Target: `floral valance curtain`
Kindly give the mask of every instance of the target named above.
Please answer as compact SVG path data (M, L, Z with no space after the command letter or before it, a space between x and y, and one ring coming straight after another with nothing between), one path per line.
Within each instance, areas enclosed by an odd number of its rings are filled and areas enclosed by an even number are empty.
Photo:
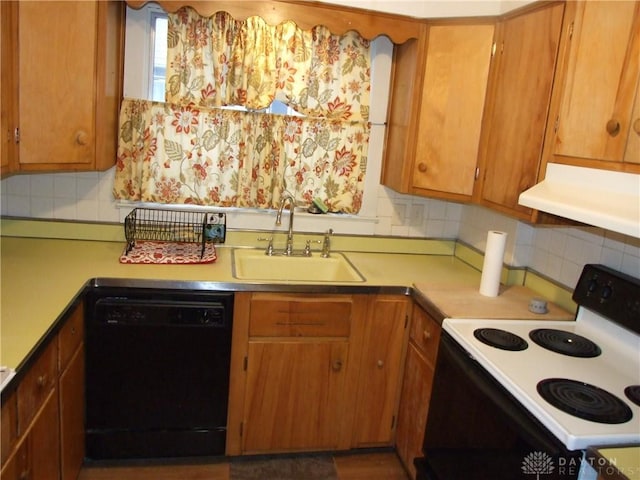
M332 35L325 27L319 26L310 31L302 31L291 21L272 27L259 17L250 17L244 22L236 21L224 11L209 18L202 18L193 9L185 8L169 17L169 32L167 76L167 101L174 103L194 102L202 106L218 107L226 105L238 105L257 110L267 108L275 98L310 116L340 118L346 120L368 120L369 108L370 74L369 43L354 32L349 32L343 36Z
M369 108L370 72L369 43L354 32L341 36L332 35L321 26L305 33L290 22L272 27L256 16L240 23L224 12L205 19L188 7L169 15L167 83L166 102L125 99L121 107L120 138L114 192L117 198L154 202L244 207L275 208L284 190L293 193L300 204L309 204L314 197L321 197L332 211L356 213L361 205L369 136L368 112ZM275 115L255 111L269 106L274 99L281 100L305 116ZM249 110L243 111L220 108L237 104Z

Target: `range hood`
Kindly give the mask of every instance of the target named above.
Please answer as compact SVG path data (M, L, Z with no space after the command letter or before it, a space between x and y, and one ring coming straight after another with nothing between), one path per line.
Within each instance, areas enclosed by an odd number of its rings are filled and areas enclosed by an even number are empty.
M547 167L545 179L519 195L519 204L527 207L634 237L640 238L640 175L636 174L549 163Z

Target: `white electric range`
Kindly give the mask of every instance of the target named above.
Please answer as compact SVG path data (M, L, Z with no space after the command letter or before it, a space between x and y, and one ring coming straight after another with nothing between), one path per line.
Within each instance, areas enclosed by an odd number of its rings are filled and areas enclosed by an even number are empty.
M442 326L460 345L570 450L584 449L589 446L640 443L640 406L627 397L627 393L640 388L640 336L600 317L592 311L580 308L575 322L555 321L544 321L445 319ZM495 334L510 343L511 337L500 334L504 330L527 343L523 350L507 350L488 345L476 337L473 332L486 332L489 328L488 338ZM530 334L537 331L542 337L570 349L584 349L595 354L594 343L601 353L592 357L578 357L552 351L531 339ZM560 408L543 397L541 391L558 397L568 406ZM557 380L555 386L549 379L570 380L566 384ZM551 382L546 386L538 386L545 381ZM588 339L594 344L583 341L580 337Z
M545 478L596 478L586 472L584 457L586 447L593 446L640 444L640 280L599 265L586 265L572 297L579 306L574 321L527 320L458 319L448 318L443 321L443 340L441 344L424 446L425 457L417 460L421 479L439 479L463 474L470 478L519 478L542 471L527 463L529 453L548 458L550 467ZM583 459L580 465L572 465L577 457ZM500 459L510 457L510 465ZM483 419L483 411L492 418ZM493 430L500 433L487 437Z

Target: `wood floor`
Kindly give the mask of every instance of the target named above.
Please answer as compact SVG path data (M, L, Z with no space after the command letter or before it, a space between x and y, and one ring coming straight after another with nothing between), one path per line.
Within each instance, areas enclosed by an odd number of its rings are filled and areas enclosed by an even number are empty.
M133 466L113 466L107 467L87 466L83 468L78 480L229 480L229 464L225 462L217 463L202 464ZM391 452L335 455L334 460L339 480L408 480L409 478L395 453Z

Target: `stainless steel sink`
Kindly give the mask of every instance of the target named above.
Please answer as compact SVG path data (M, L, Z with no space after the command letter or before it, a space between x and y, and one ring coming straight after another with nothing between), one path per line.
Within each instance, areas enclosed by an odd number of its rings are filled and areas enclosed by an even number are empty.
M327 259L319 256L306 257L300 256L268 255L261 249L233 249L232 253L233 267L233 277L243 280L267 281L326 282L342 283L347 282L365 282L364 278L360 273L343 254L334 252Z

